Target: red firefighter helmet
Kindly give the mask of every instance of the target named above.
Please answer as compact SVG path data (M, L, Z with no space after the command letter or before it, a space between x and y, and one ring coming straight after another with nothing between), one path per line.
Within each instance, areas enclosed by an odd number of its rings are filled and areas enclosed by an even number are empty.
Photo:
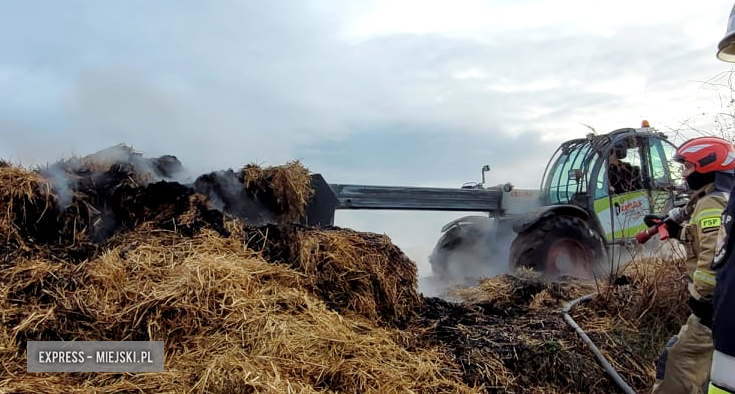
M682 144L677 150L672 160L682 163L691 161L695 166L695 172L704 173L735 169L735 148L731 143L724 139L717 137L698 137L689 140Z

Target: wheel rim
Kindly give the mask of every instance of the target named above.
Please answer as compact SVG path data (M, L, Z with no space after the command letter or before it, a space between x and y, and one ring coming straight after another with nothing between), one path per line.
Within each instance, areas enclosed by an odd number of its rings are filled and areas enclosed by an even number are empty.
M566 238L555 240L549 247L546 267L549 274L556 276L571 276L583 278L589 278L593 276L592 269L592 251L577 240Z

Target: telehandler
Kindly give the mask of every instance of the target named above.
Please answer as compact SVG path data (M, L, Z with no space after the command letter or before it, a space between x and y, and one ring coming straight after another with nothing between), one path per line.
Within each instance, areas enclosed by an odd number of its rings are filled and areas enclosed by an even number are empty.
M461 217L443 226L440 237L429 259L434 276L473 276L477 261L489 261L498 255L508 255L508 268L529 267L550 276L600 277L612 269L611 249L635 243L635 234L648 228L642 219L648 214L663 214L675 206L685 195L677 164L671 161L676 148L665 135L643 121L640 128L624 128L600 135L592 133L583 138L566 141L556 150L549 161L539 189L517 189L510 183L486 187L484 180L488 165L483 167L483 182L466 184L458 189L337 184L327 184L320 174L313 175L314 196L307 210L306 223L316 225L332 225L335 209L426 210L481 212L486 214ZM513 237L512 242L502 241Z

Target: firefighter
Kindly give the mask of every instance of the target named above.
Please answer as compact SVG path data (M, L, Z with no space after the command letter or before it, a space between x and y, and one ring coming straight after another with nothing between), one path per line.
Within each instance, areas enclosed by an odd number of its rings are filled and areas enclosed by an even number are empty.
M715 256L712 266L716 273L717 284L713 298L713 305L714 311L712 331L714 347L710 376L711 381L709 385L708 394L735 393L735 318L733 311L735 307L735 257L733 250L735 243L732 239L732 226L735 215L735 199L731 199L722 217L722 224L719 230ZM722 60L731 63L735 62L735 6L733 6L728 22L726 36L719 42L717 57Z
M685 245L687 252L687 269L690 280L688 284L690 315L678 334L667 342L658 359L653 393L663 393L670 394L703 392L708 382L713 350L711 327L712 323L712 296L715 285L715 275L711 268L722 214L728 202L730 192L735 182L733 171L735 167L735 148L726 140L716 137L699 137L688 140L677 149L674 160L682 164L682 174L692 194L685 208L672 210L669 216L677 221L681 221L681 225L670 225L671 234L678 237Z

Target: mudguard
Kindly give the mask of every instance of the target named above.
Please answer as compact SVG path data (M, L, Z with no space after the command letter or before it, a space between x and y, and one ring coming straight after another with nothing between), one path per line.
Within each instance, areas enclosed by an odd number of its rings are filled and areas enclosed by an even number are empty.
M552 215L564 215L575 216L585 220L589 220L590 216L588 212L575 205L569 204L560 204L558 205L544 206L527 213L515 220L513 226L513 231L517 233L522 233L537 223L542 219Z
M487 224L491 220L488 216L470 215L453 220L446 224L441 228L440 232L443 233L447 231L452 227L464 224L471 224L478 225Z

